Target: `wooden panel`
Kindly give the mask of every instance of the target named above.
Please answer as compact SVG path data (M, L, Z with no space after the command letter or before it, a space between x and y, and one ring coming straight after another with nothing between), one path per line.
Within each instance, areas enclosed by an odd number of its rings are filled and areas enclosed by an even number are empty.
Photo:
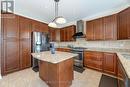
M61 29L60 32L60 41L62 42L66 41L66 34L65 36L66 32L65 29Z
M72 37L76 32L76 26L72 25L74 26L70 26L65 28L66 30L66 35L67 33L66 38L67 36L66 40L69 41L74 41L76 40Z
M102 65L103 61L103 53L101 52L90 51L86 51L85 53L84 51L84 66L85 66L89 68L95 69L101 71L102 71L103 68L102 67L103 63Z
M105 30L104 35L104 39L107 40L116 40L117 38L117 15L110 15L112 16L108 16L103 18L103 21L104 25L103 23L104 27L104 32ZM102 33L103 33L103 32L102 31Z
M20 63L19 54L19 41L14 39L12 40L4 40L4 57L3 62L4 66L4 70L3 72L2 70L3 74L5 74L19 70Z
M70 87L71 84L73 79L74 79L73 74L74 76L73 71L73 58L66 60L62 62L55 64L43 61L40 61L39 66L39 72L40 78L46 82L49 86L50 87Z
M26 68L31 67L31 39L24 39L20 40L20 61L21 69L22 69Z
M51 41L56 41L56 29L49 28L50 40Z
M103 23L103 19L102 18L94 20L94 26L93 24L94 32L94 40L104 40L104 34Z
M119 19L118 24L118 39L121 39L119 40L124 39L129 39L130 35L130 7L124 10L118 14L118 21Z
M27 38L31 38L31 20L20 16L19 19L19 21L20 25L19 23L20 31L20 39Z
M70 52L72 50L69 48L58 48L55 50L65 52Z
M104 57L103 66L103 70L104 72L109 74L116 75L116 62L117 64L116 59L116 54L110 53L104 53Z
M39 32L43 32L48 33L49 31L47 24L44 24L44 23L33 20L32 21L32 31Z
M19 39L19 17L17 15L13 15L15 16L11 18L4 18L4 39L15 38Z
M86 40L94 40L94 34L93 25L93 21L89 21L87 22L86 23L87 28L86 31Z

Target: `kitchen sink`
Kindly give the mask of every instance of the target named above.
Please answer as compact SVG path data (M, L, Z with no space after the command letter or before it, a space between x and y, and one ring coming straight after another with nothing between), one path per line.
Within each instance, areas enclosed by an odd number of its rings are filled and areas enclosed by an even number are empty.
M130 54L122 54L124 57L125 58L130 60Z

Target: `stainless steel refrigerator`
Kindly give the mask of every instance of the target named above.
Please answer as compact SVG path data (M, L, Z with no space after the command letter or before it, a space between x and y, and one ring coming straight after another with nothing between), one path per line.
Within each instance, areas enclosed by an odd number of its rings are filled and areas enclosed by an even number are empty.
M50 46L49 42L49 38L47 33L39 32L32 32L31 37L32 42L31 49L32 53L36 53L44 51L48 51ZM39 69L38 64L38 60L36 58L32 57L32 68L36 73Z

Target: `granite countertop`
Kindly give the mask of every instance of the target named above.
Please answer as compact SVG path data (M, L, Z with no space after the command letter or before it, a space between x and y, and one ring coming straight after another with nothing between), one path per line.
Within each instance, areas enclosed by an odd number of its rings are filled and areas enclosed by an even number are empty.
M36 53L32 53L32 56L37 59L48 62L53 63L58 63L66 60L74 57L78 56L78 54L75 54L67 52L62 52L56 51L56 53L55 54L51 54L51 52L49 51L43 51L45 52Z

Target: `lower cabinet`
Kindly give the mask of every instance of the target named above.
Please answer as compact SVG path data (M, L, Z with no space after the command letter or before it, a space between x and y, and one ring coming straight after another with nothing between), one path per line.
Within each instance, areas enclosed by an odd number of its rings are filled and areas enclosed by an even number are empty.
M6 75L6 74L14 72L20 70L30 67L31 67L31 40L29 39L22 40L16 39L11 39L9 40L4 40L3 54L2 61L2 75Z
M91 51L87 51L85 52L84 53L84 66L85 66L89 68L95 69L101 71L102 71L103 67L102 69L103 65L102 66L103 63L102 59L103 61L103 53L99 52Z
M69 52L72 50L68 48L56 48L57 51Z
M20 41L20 68L23 69L27 68L31 66L31 39L23 39L21 40Z
M113 75L116 75L116 54L112 53L97 52L95 51L87 51L85 52L84 53L84 66L86 66L86 67L94 69L99 71Z
M114 75L116 75L116 63L117 59L116 61L117 57L116 59L116 54L112 53L104 53L103 67L103 72L106 73Z
M4 53L3 51L4 55L2 59L2 75L3 75L16 71L20 69L20 67L19 69L20 65L19 50L19 40L15 39L11 39L13 40L4 40L4 51L3 49Z
M118 65L117 70L118 83L118 87L130 87L130 81L121 63L119 59L118 58L117 65Z

